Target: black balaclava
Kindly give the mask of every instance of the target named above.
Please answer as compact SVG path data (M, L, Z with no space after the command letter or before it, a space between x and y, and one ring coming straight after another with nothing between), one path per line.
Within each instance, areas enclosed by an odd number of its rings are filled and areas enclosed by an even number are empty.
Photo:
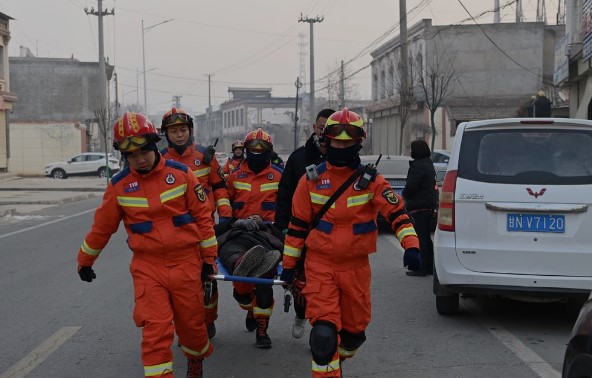
M154 151L155 153L155 161L152 167L148 170L137 170L138 173L142 174L146 174L152 171L158 164L161 156L158 150L156 143L152 142L150 142L144 146L140 148L140 150L145 151ZM121 152L122 156L127 160L128 156L130 156L132 152ZM129 161L128 164L129 166Z
M251 152L246 148L246 157L249 167L253 172L258 173L263 170L271 164L271 154L272 150L268 150L264 152L259 154Z
M330 145L332 144L328 140L327 145L327 160L331 165L339 167L344 167L346 166L354 169L358 167L360 163L359 152L363 146L359 143L355 144L346 148L336 148Z
M173 148L179 155L183 154L187 147L191 146L194 142L193 133L193 127L187 124L188 128L189 126L190 136L186 143L182 145L178 145L174 143L169 139L168 134L165 129L165 136L168 143L169 147ZM174 125L169 125L172 126Z
M420 140L416 140L411 143L411 157L415 160L421 159L427 157L431 155L430 149L426 142L423 140L418 139Z

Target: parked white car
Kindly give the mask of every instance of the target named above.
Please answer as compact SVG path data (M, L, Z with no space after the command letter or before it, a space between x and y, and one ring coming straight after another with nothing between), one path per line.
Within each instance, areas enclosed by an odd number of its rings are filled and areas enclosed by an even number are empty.
M458 128L441 192L438 223L434 244L435 266L433 289L436 296L436 309L441 314L452 314L459 311L459 295L494 295L512 297L519 299L560 299L572 296L588 295L592 289L592 198L592 121L577 119L498 119L462 123Z
M65 179L69 176L80 175L96 175L104 179L107 175L105 153L99 152L90 152L77 155L64 162L56 162L49 164L45 167L45 175L57 179ZM113 155L109 153L108 156L110 174L112 174L120 170L119 160Z

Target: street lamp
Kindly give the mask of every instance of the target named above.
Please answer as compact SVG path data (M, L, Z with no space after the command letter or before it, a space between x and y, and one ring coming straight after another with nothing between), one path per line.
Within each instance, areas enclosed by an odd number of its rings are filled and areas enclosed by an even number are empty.
M169 19L153 25L149 26L145 28L144 25L144 21L142 18L141 22L142 32L142 50L143 70L144 92L144 111L146 116L148 116L147 101L146 73L145 54L144 34L148 31L158 26L163 24L175 20L173 19Z

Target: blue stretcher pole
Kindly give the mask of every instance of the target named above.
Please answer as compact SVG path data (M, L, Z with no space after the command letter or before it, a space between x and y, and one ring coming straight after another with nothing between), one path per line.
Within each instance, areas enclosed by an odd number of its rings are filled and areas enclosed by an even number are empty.
M258 278L254 277L247 277L237 276L218 274L213 276L213 279L225 281L229 281L247 283L257 284L278 285L285 285L285 282L277 279Z

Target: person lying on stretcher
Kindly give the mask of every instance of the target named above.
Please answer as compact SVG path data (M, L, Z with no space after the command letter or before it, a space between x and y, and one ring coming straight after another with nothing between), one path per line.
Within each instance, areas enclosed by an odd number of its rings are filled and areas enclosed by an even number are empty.
M274 278L277 273L276 268L281 259L281 251L283 247L283 242L279 237L274 235L274 230L272 226L263 222L261 216L253 215L245 219L227 222L221 225L226 227L216 227L216 232L218 244L218 258L223 267L234 276Z

